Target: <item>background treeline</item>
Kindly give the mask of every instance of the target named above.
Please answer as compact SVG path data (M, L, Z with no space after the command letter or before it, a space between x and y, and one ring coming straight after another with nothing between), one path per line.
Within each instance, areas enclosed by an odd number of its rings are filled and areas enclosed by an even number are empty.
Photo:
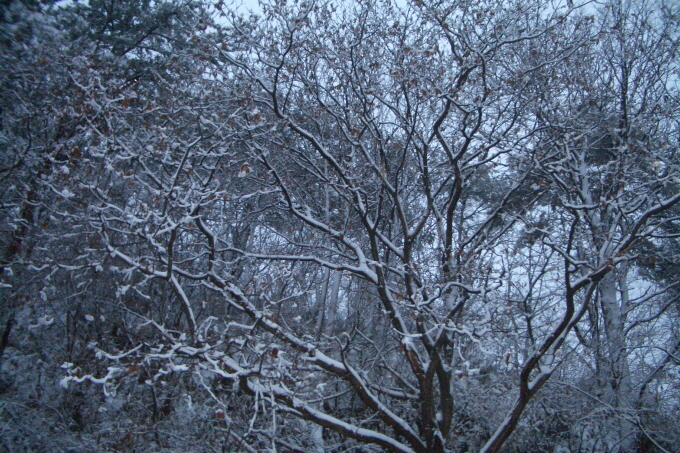
M252 14L220 2L127 0L52 2L9 0L0 8L0 451L15 452L499 452L673 452L680 446L680 9L675 1L621 0L582 4L535 0L271 1Z

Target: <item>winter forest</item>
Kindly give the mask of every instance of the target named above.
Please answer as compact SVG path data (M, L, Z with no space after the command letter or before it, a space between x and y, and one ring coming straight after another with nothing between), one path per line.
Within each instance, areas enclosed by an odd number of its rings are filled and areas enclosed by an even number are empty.
M208 0L93 0L87 1L5 0L0 7L0 452L67 452L492 453L657 453L680 452L680 4L673 0L266 0L253 8Z

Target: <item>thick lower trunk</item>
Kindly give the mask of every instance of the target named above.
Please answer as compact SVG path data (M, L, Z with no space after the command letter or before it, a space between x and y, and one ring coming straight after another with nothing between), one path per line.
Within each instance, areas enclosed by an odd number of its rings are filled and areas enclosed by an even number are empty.
M14 318L9 318L7 322L0 341L0 364L2 363L2 359L4 354L4 351L9 343L9 338L11 331L12 327L16 324Z
M326 328L327 334L333 335L339 307L339 293L341 278L341 273L336 271L335 271L331 278L331 282L330 293L328 297Z
M615 273L611 273L602 280L600 287L600 296L606 336L606 351L607 357L606 362L608 369L604 370L607 376L611 399L610 405L623 413L631 410L634 406L634 397L629 366L625 333L625 326L626 312L622 305L617 286L617 277ZM631 435L635 430L634 425L621 416L615 416L615 426L621 440L619 447L622 451L626 450L630 443L635 437Z

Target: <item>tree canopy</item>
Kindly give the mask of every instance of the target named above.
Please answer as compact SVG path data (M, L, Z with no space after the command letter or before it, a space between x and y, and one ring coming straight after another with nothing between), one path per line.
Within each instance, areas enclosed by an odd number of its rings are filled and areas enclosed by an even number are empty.
M5 451L272 452L671 452L680 442L680 7L670 0L623 0L579 3L537 0L263 1L255 12L221 2L128 0L61 3L19 0L3 2L0 26L0 318L0 444Z

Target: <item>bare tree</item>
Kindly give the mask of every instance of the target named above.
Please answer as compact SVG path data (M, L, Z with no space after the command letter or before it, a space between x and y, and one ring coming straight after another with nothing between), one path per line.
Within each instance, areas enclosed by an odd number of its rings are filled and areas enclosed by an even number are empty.
M74 123L80 154L67 176L35 185L59 196L51 205L43 194L27 205L49 210L53 224L39 250L51 273L64 300L94 297L94 303L64 304L75 360L64 359L62 386L72 391L86 381L103 388L103 411L123 411L150 428L142 434L106 415L96 423L113 423L116 434L103 435L111 448L184 446L166 430L177 425L208 450L251 451L390 451L401 452L498 451L512 442L516 449L543 451L561 445L598 451L627 451L653 443L661 452L671 444L647 413L667 417L673 410L651 402L670 388L677 354L677 276L670 267L677 256L678 186L677 137L677 12L665 4L655 9L641 2L590 7L537 2L460 2L415 1L409 5L317 2L262 4L260 15L242 16L215 4L216 22L202 8L181 10L159 3L156 16L135 7L119 14L103 5L71 9L101 28L86 39L92 61L119 61L116 67L76 65L64 76L83 110ZM8 251L21 229L5 234ZM574 418L558 414L574 409Z

